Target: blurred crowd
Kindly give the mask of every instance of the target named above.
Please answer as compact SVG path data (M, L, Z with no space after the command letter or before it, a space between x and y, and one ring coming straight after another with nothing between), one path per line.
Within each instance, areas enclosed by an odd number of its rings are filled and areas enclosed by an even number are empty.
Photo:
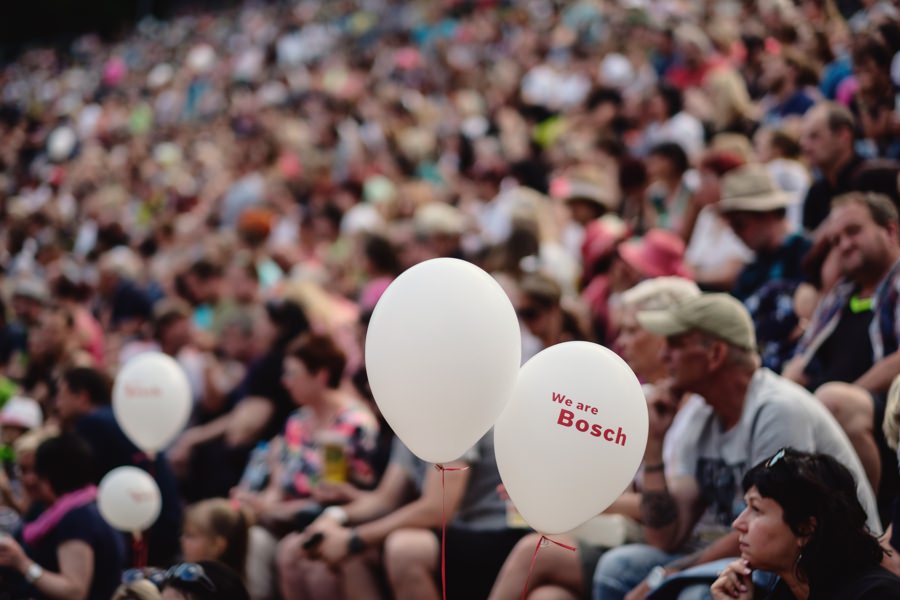
M523 362L547 346L570 340L591 340L618 350L646 386L653 430L668 441L615 512L634 526L616 543L641 540L659 550L634 581L611 581L623 568L607 536L579 538L579 551L535 571L533 598L624 597L651 570L703 546L689 523L675 536L665 499L679 501L677 462L703 486L728 488L714 503L725 529L740 512L742 474L783 446L836 455L857 477L872 534L888 529L900 483L895 449L900 410L888 390L900 370L900 236L900 4L870 0L446 0L253 2L215 12L191 11L167 21L144 19L119 40L84 35L67 47L34 47L0 67L0 421L3 429L0 528L21 538L0 546L0 597L109 598L115 587L144 579L186 585L183 597L207 598L215 559L239 572L252 598L438 598L442 497L450 510L449 595L514 599L521 593L534 544L500 489L490 433L460 461L471 468L441 477L392 438L368 388L363 355L366 325L381 294L402 270L433 257L470 260L492 274L507 291L523 327ZM119 430L110 406L111 382L124 361L151 350L177 359L190 383L195 408L188 429L160 456L143 456ZM162 516L145 538L150 564L171 570L121 572L141 559L140 544L105 534L90 491L103 474L120 465L140 465L156 478L163 496ZM798 427L757 441L754 427L743 441L694 439L710 409L727 425L726 387L745 412L764 385L829 410L798 420L824 424L806 437ZM740 458L720 456L727 481L688 467L690 458L738 443ZM682 329L644 322L639 311L671 309ZM702 319L684 305L703 294ZM684 335L706 337L686 351ZM678 412L672 428L660 414Z

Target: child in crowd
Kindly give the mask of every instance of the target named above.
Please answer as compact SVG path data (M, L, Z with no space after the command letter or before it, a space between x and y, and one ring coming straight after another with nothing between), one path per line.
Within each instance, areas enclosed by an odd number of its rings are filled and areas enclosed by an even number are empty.
M235 503L224 499L210 499L192 505L187 509L181 541L183 560L190 562L197 562L203 560L218 560L245 578L248 541L248 534L252 518Z

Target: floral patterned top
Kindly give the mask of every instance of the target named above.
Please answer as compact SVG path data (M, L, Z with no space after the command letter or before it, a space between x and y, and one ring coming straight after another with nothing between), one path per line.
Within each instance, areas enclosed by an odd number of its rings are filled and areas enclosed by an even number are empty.
M321 441L324 436L336 440L344 449L342 458L339 449L337 459L345 470L347 481L359 487L371 487L374 483L375 474L373 464L379 430L378 422L372 413L362 404L351 402L337 414L329 427L324 431L312 430L312 409L303 406L289 416L283 432L272 449L275 459L279 465L279 487L286 498L306 498L323 477L326 467L325 448Z

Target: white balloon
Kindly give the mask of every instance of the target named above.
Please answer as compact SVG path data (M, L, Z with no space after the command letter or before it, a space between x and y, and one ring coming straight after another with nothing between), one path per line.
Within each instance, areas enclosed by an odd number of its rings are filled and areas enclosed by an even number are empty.
M476 266L458 259L440 258L420 263L401 274L387 289L376 306L368 329L365 352L368 375L374 397L384 417L403 442L420 458L435 463L449 462L460 457L490 429L510 397L521 362L521 336L517 316L505 292L491 276Z
M148 473L136 467L124 466L111 471L101 480L98 491L98 509L105 520L114 528L129 532L140 532L149 528L157 519L161 510L161 494L156 482Z
M166 447L186 426L192 410L192 399L189 383L181 366L169 356L156 352L147 352L138 355L127 362L119 372L113 388L113 410L119 425L136 446L148 453L152 454Z
M626 363L608 348L586 342L566 342L543 350L522 367L512 398L495 425L495 454L501 478L512 501L527 522L542 534L556 534L570 531L605 509L627 488L642 460L647 440L649 423L646 403L640 383Z

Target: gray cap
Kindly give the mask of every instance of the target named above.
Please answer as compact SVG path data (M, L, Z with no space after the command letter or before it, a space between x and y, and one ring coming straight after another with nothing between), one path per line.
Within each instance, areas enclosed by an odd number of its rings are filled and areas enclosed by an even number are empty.
M640 325L648 331L665 336L672 336L691 331L699 331L720 339L734 346L748 350L756 350L755 328L749 313L742 303L728 294L708 293L684 301L666 310L637 312L637 319Z

